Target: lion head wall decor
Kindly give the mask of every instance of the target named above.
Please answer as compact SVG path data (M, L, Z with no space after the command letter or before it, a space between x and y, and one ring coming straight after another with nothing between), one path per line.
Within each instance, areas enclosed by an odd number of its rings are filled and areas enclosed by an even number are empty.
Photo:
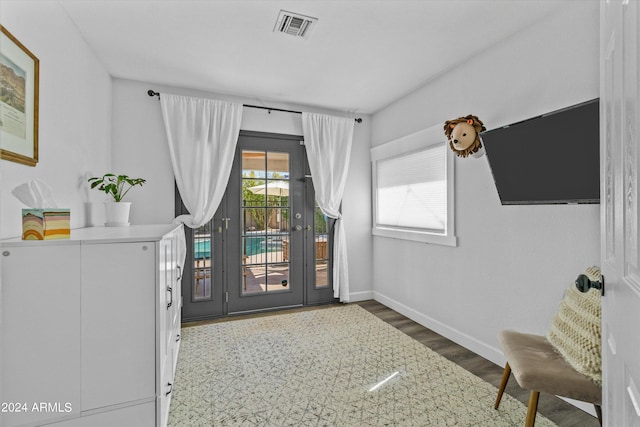
M455 119L446 121L444 125L444 131L450 146L453 151L457 156L466 158L470 155L478 156L482 155L481 149L482 145L480 136L480 132L487 130L481 120L476 115L468 115Z

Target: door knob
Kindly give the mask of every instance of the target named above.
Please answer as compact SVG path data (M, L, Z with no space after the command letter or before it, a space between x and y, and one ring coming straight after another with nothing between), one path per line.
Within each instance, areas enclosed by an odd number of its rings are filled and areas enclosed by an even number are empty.
M301 225L297 225L294 227L295 231L301 231L303 227Z

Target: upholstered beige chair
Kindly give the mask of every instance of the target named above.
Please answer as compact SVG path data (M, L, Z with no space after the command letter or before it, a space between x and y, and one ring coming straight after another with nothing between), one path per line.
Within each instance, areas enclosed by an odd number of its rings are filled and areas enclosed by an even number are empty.
M598 418L602 426L601 397L601 377L600 288L579 291L577 286L572 284L552 321L551 326L546 336L528 334L509 330L500 331L498 338L507 360L494 408L498 408L511 372L521 388L531 390L525 427L534 427L540 392L592 403L595 407ZM590 267L580 279L600 284L600 273L597 267Z

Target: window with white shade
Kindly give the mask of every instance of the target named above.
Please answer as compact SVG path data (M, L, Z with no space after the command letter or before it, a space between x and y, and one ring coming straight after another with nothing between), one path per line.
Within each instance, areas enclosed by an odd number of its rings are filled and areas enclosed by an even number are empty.
M373 181L374 220L373 235L456 246L453 219L453 158L447 145L442 128L438 126L408 136L371 149Z

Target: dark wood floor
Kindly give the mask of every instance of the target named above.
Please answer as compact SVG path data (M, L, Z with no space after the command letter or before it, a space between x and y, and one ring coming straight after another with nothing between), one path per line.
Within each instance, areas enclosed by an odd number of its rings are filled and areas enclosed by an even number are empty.
M368 300L355 303L406 334L448 359L498 388L503 372L503 368L455 343L374 300ZM599 427L599 422L596 418L554 396L541 393L539 400L538 411L561 427ZM251 317L267 316L284 312L282 311L272 311L260 313L220 318L213 320L188 323L182 327L195 326L210 323L222 322ZM511 377L505 392L520 401L526 406L529 398L529 391L521 389L515 380ZM307 307L291 309L286 311L301 311L329 307L342 304L331 304L317 307Z
M497 387L499 386L502 374L503 368L489 361L391 309L373 300L356 303L376 316L472 373ZM596 418L554 396L541 393L539 402L538 411L561 427L599 427L599 422ZM527 405L529 397L529 391L521 389L515 380L511 377L505 392Z

